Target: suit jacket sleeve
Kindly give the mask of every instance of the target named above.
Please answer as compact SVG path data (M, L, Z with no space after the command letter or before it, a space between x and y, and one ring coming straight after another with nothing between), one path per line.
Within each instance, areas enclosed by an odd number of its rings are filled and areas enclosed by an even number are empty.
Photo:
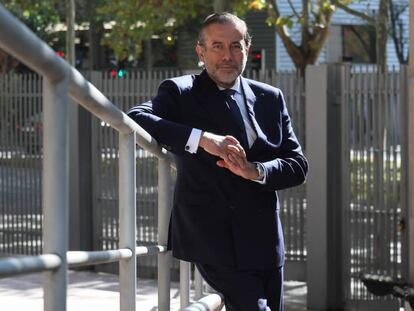
M277 149L274 159L263 162L266 175L266 182L263 186L268 190L279 190L299 185L305 181L308 170L308 162L304 156L300 145L293 130L290 119L282 92L280 92L277 97L277 102L280 108L280 120L281 124L282 140L280 145Z
M184 152L186 143L193 128L180 123L179 112L180 110L178 98L181 91L177 85L172 80L165 80L160 86L156 95L152 100L131 108L127 113L129 117L130 117L149 133L164 148L174 153L179 154Z

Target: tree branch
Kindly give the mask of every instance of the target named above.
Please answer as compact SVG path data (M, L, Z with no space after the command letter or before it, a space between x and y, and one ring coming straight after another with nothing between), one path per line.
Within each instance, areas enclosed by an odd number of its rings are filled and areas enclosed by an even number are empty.
M298 14L298 13L293 5L291 0L288 0L289 5L291 8L294 15L299 19L302 17Z
M346 5L345 5L338 0L332 0L332 2L334 5L348 13L363 19L372 24L374 24L376 23L376 19L372 17L367 14L353 9Z

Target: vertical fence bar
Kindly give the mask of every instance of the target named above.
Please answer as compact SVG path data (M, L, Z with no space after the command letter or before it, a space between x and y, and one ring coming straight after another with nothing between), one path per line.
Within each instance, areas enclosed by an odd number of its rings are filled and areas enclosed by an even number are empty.
M199 300L203 295L203 279L197 267L194 267L194 274L195 300Z
M183 309L187 306L189 305L190 297L190 263L182 260L180 260L180 308Z
M171 211L172 199L171 201L172 181L170 165L171 164L169 159L159 159L158 164L158 240L160 245L167 245L168 237L168 227ZM158 254L158 310L163 311L170 311L170 269L172 261L171 252Z
M53 83L44 78L43 80L44 104L44 134L43 185L43 200L44 222L43 234L44 244L44 252L57 254L61 259L62 264L57 270L44 272L44 311L66 311L67 269L66 253L68 248L68 185L69 176L68 129L67 107L68 101L68 81L66 77L57 83Z
M408 171L407 175L408 187L407 191L408 227L408 240L409 250L408 267L409 281L414 283L414 159L412 156L408 158ZM409 56L408 75L407 79L408 83L407 88L408 88L407 117L407 140L408 144L407 149L407 155L412 155L414 151L414 58ZM410 31L411 35L414 31L414 5L410 3L409 11ZM410 37L409 48L412 52L414 49L414 41Z
M119 133L119 220L120 224L119 229L119 248L129 248L132 252L132 258L125 260L121 260L119 264L120 286L120 311L136 311L136 255L135 251L136 245L135 239L136 237L136 149L136 136L135 131L127 134Z

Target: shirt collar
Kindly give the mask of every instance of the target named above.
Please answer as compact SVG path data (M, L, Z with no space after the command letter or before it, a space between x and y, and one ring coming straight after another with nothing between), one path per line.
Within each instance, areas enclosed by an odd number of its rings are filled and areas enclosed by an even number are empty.
M240 85L240 77L238 77L235 81L234 85L230 88L228 89L231 89L235 91L237 93L241 94ZM225 88L218 86L219 90L224 90Z

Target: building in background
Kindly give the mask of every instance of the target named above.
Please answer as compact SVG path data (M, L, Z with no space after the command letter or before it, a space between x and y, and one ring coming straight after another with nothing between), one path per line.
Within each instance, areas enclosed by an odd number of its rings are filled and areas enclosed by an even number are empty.
M333 16L332 21L329 38L319 57L318 63L337 63L348 62L356 64L373 64L376 62L375 47L375 30L373 26L368 24L365 20L338 9ZM246 21L253 36L252 52L261 51L264 55L264 64L267 69L288 70L293 69L294 65L281 40L276 33L273 27L267 26L265 21L267 16L265 11L252 11L247 13L246 17ZM408 0L396 0L391 2L396 6L407 4L405 9L400 16L401 25L405 30L402 39L405 43L404 48L404 55L406 58L408 51L408 25L409 19L408 12ZM365 12L372 15L378 9L379 0L368 0L366 1L356 1L349 6L359 11ZM393 40L389 35L387 46L387 62L389 66L398 66L400 62L398 58ZM291 12L288 2L284 1L278 4L282 15L289 15ZM294 26L291 31L292 36L299 41L300 37L299 26ZM298 0L291 0L296 7L300 7L302 1Z

